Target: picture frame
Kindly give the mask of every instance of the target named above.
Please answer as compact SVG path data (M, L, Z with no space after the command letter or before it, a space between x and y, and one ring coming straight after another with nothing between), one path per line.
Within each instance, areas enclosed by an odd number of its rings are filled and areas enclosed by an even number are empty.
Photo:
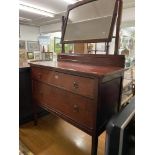
M25 66L25 63L27 66L27 54L25 53L27 53L25 49L20 49L19 52L19 67Z
M48 61L52 61L53 59L53 52L42 52L42 60Z
M24 40L19 40L19 50L26 49L26 41Z
M27 48L28 52L40 51L40 49L39 42L37 41L27 41Z
M27 58L30 59L34 59L34 52L27 52Z
M89 54L96 54L96 43L87 43L87 49Z
M63 51L62 50L61 38L55 37L54 38L54 52L58 54L59 54ZM65 44L65 52L69 52L72 53L73 51L73 46L75 45L71 44Z
M74 44L65 44L65 52L70 53L72 53L74 49Z
M34 59L37 60L41 60L42 59L41 54L41 52L39 51L34 51Z

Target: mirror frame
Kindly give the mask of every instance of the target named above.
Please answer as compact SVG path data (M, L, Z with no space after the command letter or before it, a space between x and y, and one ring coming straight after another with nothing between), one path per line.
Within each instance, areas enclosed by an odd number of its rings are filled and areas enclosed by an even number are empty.
M65 41L64 39L67 25L70 11L82 5L96 1L98 0L82 0L84 1L80 1L74 4L68 6L67 11L67 15L64 20L63 22L62 31L62 43L66 44L69 43L89 43L94 42L92 43L101 42L111 42L113 35L114 28L116 21L117 14L119 6L119 5L118 1L121 1L119 0L114 0L116 1L115 4L113 13L112 20L110 28L110 30L108 38L98 39L81 40L79 40Z
M67 10L67 14L66 16L62 16L62 35L61 39L62 47L62 53L65 53L64 48L64 44L77 43L89 43L106 42L107 44L107 52L108 54L109 46L109 42L111 42L113 37L114 39L115 37L115 49L114 53L115 55L118 54L119 42L119 37L120 27L122 15L123 4L123 0L115 0L115 4L113 13L112 20L111 24L108 38L98 39L83 40L79 40L65 41L64 39L67 25L68 21L69 14L71 10L85 4L93 2L98 0L84 0L68 6ZM114 37L113 35L115 24L116 26L116 34Z

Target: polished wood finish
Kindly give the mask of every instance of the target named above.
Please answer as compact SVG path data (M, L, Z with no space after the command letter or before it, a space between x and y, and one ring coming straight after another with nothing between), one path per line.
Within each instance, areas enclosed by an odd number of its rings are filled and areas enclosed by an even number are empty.
M116 56L112 55L107 55L99 54L95 55L91 54L74 54L70 55L66 54L61 54L59 55L58 56L58 61L74 62L83 63L81 64L86 64L95 65L94 67L92 66L95 70L94 71L98 73L99 71L96 71L99 69L95 66L102 66L102 68L104 68L104 66L108 67L107 69L109 72L111 68L114 67L119 67L124 68L125 63L125 59L123 55L117 55L119 56L115 55ZM104 71L100 71L100 72L104 74L105 73ZM119 68L115 69L118 70L118 69Z
M114 56L92 55L82 55L78 54L74 55L65 55L63 54L58 56L58 62L34 62L30 63L32 69L33 97L34 105L36 103L48 111L72 124L87 133L92 136L92 148L91 155L96 155L97 151L98 136L103 132L108 121L111 117L114 114L118 111L120 104L121 93L122 85L122 79L124 70L123 67L124 60L124 56Z
M57 71L47 70L40 68L32 68L32 77L35 79L45 83L48 83L49 85L53 85L71 92L85 96L92 98L94 98L94 92L93 92L95 85L95 81L92 79L84 77L85 78L72 75L70 75L58 72Z
M56 111L57 113L65 115L65 116L74 121L77 123L81 124L84 127L92 129L94 126L94 121L95 107L94 102L90 99L83 97L79 95L74 94L64 90L57 88L53 86L47 85L43 83L37 82L35 80L34 85L34 91L33 93L35 101L36 101L45 107L52 111Z
M91 137L87 134L63 120L53 116L54 115L48 115L39 119L39 122L37 126L34 126L32 122L27 123L20 126L19 131L19 136L21 141L28 147L30 151L34 153L34 155L90 155L91 151ZM97 154L100 155L104 155L105 147L105 140L106 134L104 131L99 137Z

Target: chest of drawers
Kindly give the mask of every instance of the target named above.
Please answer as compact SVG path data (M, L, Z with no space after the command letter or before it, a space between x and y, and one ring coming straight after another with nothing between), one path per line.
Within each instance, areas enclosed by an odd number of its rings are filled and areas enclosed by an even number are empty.
M105 127L110 117L118 111L120 103L122 85L124 58L123 56L106 56L100 55L96 56L88 55L65 55L60 54L58 58L58 62L47 62L43 61L30 63L31 67L32 87L33 98L34 108L36 103L48 111L72 124L87 133L92 136L92 149L91 154L96 155L97 149L98 137L105 129Z

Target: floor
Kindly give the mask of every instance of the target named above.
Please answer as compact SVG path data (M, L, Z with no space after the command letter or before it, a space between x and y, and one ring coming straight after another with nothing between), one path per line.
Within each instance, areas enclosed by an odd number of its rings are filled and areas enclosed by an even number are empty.
M90 155L91 145L91 137L85 133L75 127L64 121L63 120L53 116L53 115L49 114L39 119L37 127L33 125L33 122L30 122L21 126L20 127L19 132L20 136L20 140L35 154L33 155ZM99 139L98 150L98 155L104 155L105 137L105 131L104 133L100 135Z

